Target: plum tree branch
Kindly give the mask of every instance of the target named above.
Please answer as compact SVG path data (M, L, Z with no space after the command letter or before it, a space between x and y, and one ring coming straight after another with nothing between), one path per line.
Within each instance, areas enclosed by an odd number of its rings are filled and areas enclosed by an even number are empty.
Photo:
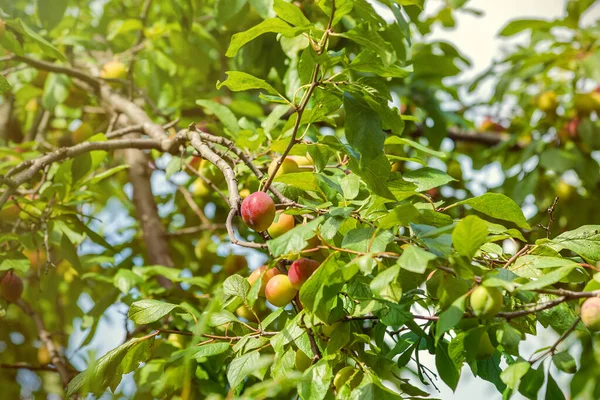
M310 86L304 94L300 103L296 108L296 120L294 124L290 140L286 148L277 161L273 170L270 174L263 188L263 191L267 191L270 187L279 169L295 144L298 142L297 135L302 121L302 117L307 106L314 91L319 85L318 77L321 67L319 63L316 63L312 74ZM330 18L327 27L319 44L317 55L321 55L326 47L328 38L332 31L332 26L336 8L335 0L332 1Z
M230 209L227 217L226 224L228 235L231 243L250 248L261 249L267 248L266 244L252 242L248 242L237 239L233 226L233 218L238 214L241 201L238 189L238 184L237 179L233 170L229 164L215 153L210 148L207 144L203 142L199 133L192 127L193 130L187 130L184 134L201 157L207 160L217 167L223 173L228 189L228 201Z

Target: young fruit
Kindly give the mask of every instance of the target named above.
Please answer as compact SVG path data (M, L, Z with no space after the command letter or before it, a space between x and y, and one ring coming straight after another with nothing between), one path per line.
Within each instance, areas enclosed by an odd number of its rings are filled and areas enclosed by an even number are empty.
M471 293L470 298L471 306L476 316L483 318L489 318L494 316L501 310L503 303L503 299L501 291L494 287L479 286Z
M307 153L306 156L289 156L289 158L296 162L299 167L312 167L314 163L311 156Z
M491 342L489 335L486 331L481 335L479 344L476 350L475 357L478 360L484 360L490 358L494 353L496 349Z
M40 348L38 350L38 361L40 365L46 365L51 363L51 358L48 350L46 346L42 344Z
M277 268L266 269L269 267L265 265L254 270L247 279L251 286L257 281L264 270L267 270L263 276L259 293L260 296L265 296L265 289L268 281L274 276L279 274Z
M207 183L203 180L200 178L198 178L194 181L192 191L195 197L204 197L210 194L211 193L211 189Z
M199 166L198 171L201 174L211 182L216 185L221 184L224 180L224 176L218 168L207 160L202 159Z
M24 289L22 280L12 271L8 271L0 281L0 287L2 296L9 302L16 302L20 299Z
M293 288L300 290L302 285L316 270L319 267L320 263L316 261L310 259L304 258L300 258L292 263L289 269L288 274L289 280Z
M303 351L299 350L297 350L295 354L295 365L296 369L302 372L303 372L311 366L312 362L312 361Z
M574 188L563 180L560 180L560 181L557 186L556 190L556 194L562 201L567 200L571 198L574 190Z
M269 235L273 238L279 237L290 230L294 227L295 223L294 217L291 215L285 214L280 211L276 213L274 221L268 229Z
M600 330L600 298L596 297L592 297L584 301L581 307L580 313L581 319L584 325L590 330L595 332Z
M241 306L237 308L235 312L238 316L247 320L251 322L257 322L256 318L250 309L245 305L241 305Z
M223 265L223 269L227 275L231 275L236 273L248 267L248 263L245 256L235 254L231 254L226 257Z
M267 283L265 290L265 295L268 301L273 305L278 307L282 307L288 304L296 295L298 291L294 288L293 288L287 275L279 274L271 278Z
M297 162L291 157L286 157L277 171L276 177L281 175L289 173L302 172L302 170L299 166ZM276 159L271 162L269 166L268 171L269 176L271 176L275 170L277 163L280 159Z
M29 249L24 249L23 253L29 260L32 269L36 270L45 265L47 261L47 255L45 249L37 249L33 250Z
M91 125L87 122L83 122L77 129L72 132L71 136L73 144L77 144L81 143L85 141L94 135L94 131Z
M557 96L555 92L550 90L551 91L546 91L542 93L536 98L535 103L538 108L542 111L549 113L554 113L559 104L558 101Z
M347 366L338 371L334 378L333 383L337 391L340 391L343 386L349 381L350 388L353 389L357 387L360 383L362 381L363 375L361 371L351 366Z
M243 200L241 207L241 213L243 221L245 222L247 226L256 231L261 232L267 230L273 222L275 215L275 204L269 195L264 192L255 192Z
M103 67L100 74L101 78L110 79L124 79L127 74L127 68L121 61L113 60L106 63Z

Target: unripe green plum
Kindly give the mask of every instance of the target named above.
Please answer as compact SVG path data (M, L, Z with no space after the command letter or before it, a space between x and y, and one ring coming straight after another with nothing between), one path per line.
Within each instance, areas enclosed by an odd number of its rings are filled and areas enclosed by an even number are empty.
M23 292L24 287L21 278L16 275L13 271L8 271L4 276L0 282L0 287L2 296L9 302L16 302L20 299Z
M600 93L594 91L587 93L581 93L575 94L573 99L575 108L578 114L584 116L589 115L592 111L596 111L600 110Z
M226 257L223 265L223 269L226 274L231 275L236 273L248 267L248 263L245 256L235 254L231 254Z
M316 261L309 259L305 258L301 258L294 261L290 267L288 272L288 276L290 281L292 285L295 289L299 290L303 284L316 270L319 267L320 263Z
M255 231L260 232L267 230L273 222L275 215L275 204L271 197L264 192L255 192L243 200L241 207L241 215L243 220L247 226Z
M493 355L496 350L491 341L488 332L484 332L481 336L475 355L476 360L484 360L489 358Z
M284 213L280 211L276 213L274 221L268 229L268 233L273 239L280 236L294 228L295 222L294 217L288 214L284 214Z
M235 312L238 316L247 320L251 322L257 322L256 318L250 309L245 305L241 305L241 306L237 308Z
M263 276L259 293L260 296L265 296L265 289L267 284L270 279L280 273L276 268L266 269L269 267L265 265L254 270L247 279L252 286L259 278L262 272L266 270L265 274Z
M302 372L303 372L311 366L312 362L311 358L308 357L303 351L299 350L297 350L295 354L295 365L296 369Z
M302 170L296 161L290 157L286 157L277 171L276 177L281 175L289 173L302 172ZM279 159L276 159L271 162L269 166L268 171L269 176L273 175Z
M100 74L101 77L107 79L124 79L127 75L127 67L121 61L113 60L106 63L103 67Z
M471 293L470 298L471 306L475 315L481 318L489 318L495 316L501 309L503 305L503 297L501 291L494 287L479 286Z
M590 330L595 332L600 331L600 298L596 297L592 297L594 298L589 298L584 301L581 307L580 313L581 319L584 325Z
M306 152L306 156L289 156L289 158L296 162L299 167L312 167L314 163L312 157L307 153Z
M298 292L295 288L293 288L287 275L279 274L271 278L267 283L265 290L265 295L268 301L273 305L279 307L283 307L292 301Z
M363 375L361 371L351 366L347 366L338 371L334 378L333 383L337 391L340 391L343 386L350 380L349 384L351 389L356 388L360 383L362 381Z
M40 365L46 365L51 363L51 357L47 348L43 343L40 348L38 350L38 361Z

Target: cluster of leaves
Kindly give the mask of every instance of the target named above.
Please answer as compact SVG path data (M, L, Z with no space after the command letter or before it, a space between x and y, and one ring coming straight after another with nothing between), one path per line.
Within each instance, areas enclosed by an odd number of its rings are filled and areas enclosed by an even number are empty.
M111 89L140 99L149 115L163 124L174 118L232 142L232 146L215 145L234 168L240 190L257 191L265 182L232 149L237 148L261 171L282 153L310 157L312 164L306 171L278 175L271 185L290 201L285 212L295 216L296 228L266 243L265 250L245 252L250 260L262 259L281 268L300 255L320 257L323 263L303 286L293 307L274 309L259 296L259 284L249 285L244 269L230 276L223 268L228 238L223 225L229 211L226 180L214 166L200 167L200 178L182 167L197 160L190 148L182 155L150 150L156 196L175 268L149 264L122 153L96 150L43 168L2 206L0 271L12 270L26 279L24 299L35 306L57 345L67 348L72 361L85 361L86 369L70 381L67 394L116 392L123 375L133 371L137 396L197 398L299 396L303 399L428 397L422 389L436 382L418 354L433 353L439 378L454 391L465 365L508 397L517 392L534 399L545 384L546 398L565 398L553 375L538 362L551 357L558 370L573 374L571 396L592 397L599 390L593 337L578 321L579 298L590 297L599 289L600 231L593 205L598 195L597 114L580 115L575 136L558 135L564 124L575 118L574 87L582 79L599 81L596 69L598 28L580 29L577 22L591 2L570 1L564 21L514 21L501 32L506 36L531 29L532 41L478 79L501 76L492 103L517 98L518 109L494 146L478 139L464 144L458 134L451 154L443 146L450 131L474 128L463 110L448 112L439 99L459 99L457 87L446 84L469 60L449 43L425 40L433 24L453 27L456 12L472 12L463 1L451 1L434 16L422 19L422 2L412 0L380 1L377 9L366 0L270 1L109 1L103 4L57 0L50 10L43 1L18 0L1 3L7 27L0 44L10 55L32 55L75 68L91 64L96 68L116 57L130 68L129 79L110 81ZM106 139L114 124L95 94L78 85L76 77L31 68L16 58L0 85L10 112L0 151L2 176L56 147ZM23 317L23 309L0 300L3 363L37 365L39 332L33 320ZM128 318L137 325L125 342L96 360L83 360L81 349L93 341L100 322L116 302L129 306ZM477 169L498 159L511 174L499 190L474 197L466 194L458 162L469 159ZM577 335L584 349L578 371L573 356L555 346L542 349L541 357L526 361L518 348L527 335L536 335L542 325L565 335ZM573 170L582 179L571 210L559 201L554 225L539 230L534 224L547 221L546 209L554 200L559 175ZM469 303L469 294L479 284L503 291L503 311L492 318L475 318ZM556 112L542 112L532 99L548 89L559 94L560 106ZM8 396L17 397L21 389L13 374L0 374L0 383ZM520 210L527 194L534 194L539 213L528 221ZM63 393L54 371L42 372L45 392ZM236 218L236 233L248 240L265 242ZM68 343L76 319L86 334L81 344ZM559 41L551 28L560 26L577 34L571 41ZM335 375L347 365L356 368L355 378L342 383ZM504 250L509 241L523 249L515 258ZM573 72L568 82L550 78L565 70ZM298 366L298 351L312 360L310 366ZM118 221L108 232L97 219ZM545 43L553 44L546 53L531 50ZM407 370L415 371L415 381L405 378ZM321 244L307 249L316 234ZM140 20L140 9L147 7L149 13ZM176 286L160 284L165 277ZM551 227L562 232L550 237ZM482 341L489 349L482 357Z

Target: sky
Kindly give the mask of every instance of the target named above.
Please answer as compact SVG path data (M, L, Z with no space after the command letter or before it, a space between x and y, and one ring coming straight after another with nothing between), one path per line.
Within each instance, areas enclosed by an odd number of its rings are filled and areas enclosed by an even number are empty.
M487 68L494 59L499 59L505 51L517 41L524 40L523 36L508 40L499 38L497 34L508 20L526 18L541 18L552 19L563 15L564 0L471 0L468 7L482 10L485 14L482 18L466 13L457 14L457 26L451 31L435 26L431 39L441 39L452 42L466 55L471 59L473 65L460 76L459 80L469 80ZM94 340L88 348L94 348L98 357L122 343L125 335L123 320L127 308L123 305L115 305L101 321ZM435 382L441 392L436 392L430 386L424 389L432 392L432 397L447 399L462 399L471 398L476 393L478 398L486 396L490 399L502 398L496 389L488 382L472 378L468 366L463 366L461 379L455 394L440 381ZM526 358L538 348L552 343L558 336L553 331L543 330L537 338L530 338L520 346L523 354ZM588 11L583 20L586 25L600 19L600 1ZM432 0L427 2L426 14L432 14L443 5L443 1ZM559 375L553 366L551 370L563 390L568 387L569 376ZM434 357L425 352L420 352L421 361L435 371ZM84 336L74 333L70 345L70 357ZM82 368L86 365L79 356L85 356L86 349L78 352L73 361L76 366ZM484 98L490 94L491 86L483 86L481 91L474 95ZM114 221L114 215L107 214L97 216L106 221ZM82 298L81 307L87 310L90 306L90 302ZM156 188L161 188L160 178L153 179L153 183ZM118 227L106 225L104 231L108 230L116 232ZM257 267L262 260L251 260L252 266ZM488 171L482 179L490 179L492 172ZM131 376L124 380L129 381Z

